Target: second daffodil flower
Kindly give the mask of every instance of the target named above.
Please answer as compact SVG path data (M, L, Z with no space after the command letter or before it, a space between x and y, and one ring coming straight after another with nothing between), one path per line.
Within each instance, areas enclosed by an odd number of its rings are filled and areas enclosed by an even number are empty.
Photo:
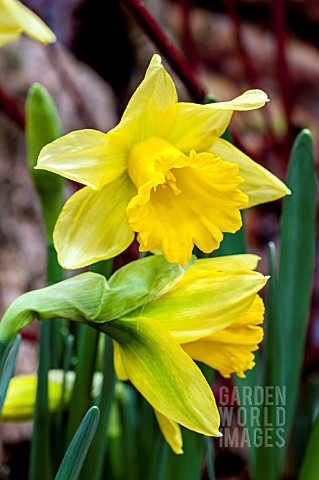
M23 32L25 34L41 43L46 44L54 42L56 38L54 34L38 16L17 0L0 0L0 47L5 45L18 39Z
M60 262L65 268L77 268L117 255L129 246L137 232L141 251L160 251L171 262L185 265L190 260L194 244L205 253L217 249L223 237L223 232L236 232L241 226L240 209L277 199L290 192L285 185L273 175L226 141L220 138L229 124L233 111L243 111L259 108L267 102L267 95L260 90L251 90L230 101L206 105L178 102L175 84L163 66L159 55L154 55L147 70L145 77L133 95L117 127L106 134L95 130L83 130L73 132L44 147L39 156L37 168L45 169L87 185L68 200L61 213L55 228L54 239Z
M185 268L168 262L159 254L134 261L116 271L108 281L98 273L87 272L42 289L29 292L16 299L8 308L0 323L0 343L1 351L14 340L19 330L36 319L43 320L59 317L88 324L94 328L111 336L114 341L114 360L116 373L120 380L129 380L153 407L164 436L175 453L182 453L182 438L180 425L206 435L219 436L220 418L211 388L194 360L199 360L218 370L225 376L235 373L241 376L254 365L253 351L257 349L263 335L262 324L264 310L262 301L258 293L267 281L266 277L254 271L259 257L252 255L238 255L196 260ZM13 415L16 410L13 404Z

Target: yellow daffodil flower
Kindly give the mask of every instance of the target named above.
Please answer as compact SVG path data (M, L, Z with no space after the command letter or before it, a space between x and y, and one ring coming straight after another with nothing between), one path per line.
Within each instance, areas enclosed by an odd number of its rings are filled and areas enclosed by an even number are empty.
M176 453L182 453L182 439L179 425L206 435L218 436L220 419L212 391L194 360L199 360L219 370L223 375L228 376L233 373L243 376L245 370L253 367L253 352L262 338L263 305L258 293L268 279L255 271L258 259L255 255L238 255L196 260L185 268L169 262L161 255L153 255L133 262L119 269L107 280L99 274L87 272L48 287L24 294L13 302L5 313L0 324L0 348L12 342L19 330L36 319L43 320L59 316L74 321L85 323L111 336L114 341L114 360L116 373L120 380L129 380L154 408L160 427L167 441Z
M257 293L265 284L267 279L254 271L259 257L252 255L238 255L196 261L170 290L159 298L151 301L122 319L104 324L102 329L115 338L115 369L119 380L130 380L154 408L158 422L165 438L175 453L182 453L182 438L179 423L192 430L208 435L217 435L219 422L213 397L197 366L191 359L198 360L220 371L221 375L229 377L232 372L244 377L244 371L254 367L254 352L263 338L263 331L259 324L263 322L264 309L263 302ZM188 408L192 402L192 411ZM165 395L170 390L170 396Z
M268 99L262 90L251 90L230 101L204 105L179 102L173 81L163 66L159 55L154 55L147 70L145 77L133 95L118 126L106 134L95 130L83 130L73 132L44 147L39 156L37 168L54 172L86 185L69 199L62 210L54 231L54 240L60 263L66 268L77 268L117 255L129 246L137 232L141 251L160 251L171 262L185 265L190 260L194 243L204 252L210 252L217 248L223 238L223 232L236 232L241 226L240 209L277 199L290 192L281 181L221 137L229 123L234 110L245 111L262 107Z
M18 39L23 32L25 34L41 43L46 44L54 42L56 38L54 34L38 16L17 0L0 0L0 47L6 44L14 41Z

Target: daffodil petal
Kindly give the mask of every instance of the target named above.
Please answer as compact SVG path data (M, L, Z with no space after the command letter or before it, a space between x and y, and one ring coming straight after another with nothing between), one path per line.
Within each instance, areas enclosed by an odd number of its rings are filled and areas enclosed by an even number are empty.
M129 379L122 361L119 344L115 341L113 341L114 355L114 369L118 380L122 381L126 381Z
M260 90L250 90L230 101L202 105L181 102L173 105L167 110L160 120L158 128L158 136L173 144L182 151L187 152L192 149L197 150L203 150L210 144L214 137L220 137L226 129L230 121L233 111L245 111L260 108L267 102L268 98L266 94Z
M207 435L218 436L219 416L215 401L211 390L200 370L180 346L161 326L149 319L142 317L137 320L127 319L114 320L103 325L105 332L112 336L118 342L122 361L126 372L131 382L157 411L166 416L172 421L176 422L190 429Z
M135 188L125 173L97 192L87 187L85 187L73 195L66 203L57 221L53 236L60 263L63 267L72 269L82 267L103 259L112 258L126 249L134 239L134 234L129 227L125 212L128 202L136 192Z
M198 246L203 252L210 252L217 248L223 238L223 232L229 232L233 233L241 227L241 219L239 208L246 203L247 199L237 186L241 183L241 178L237 176L237 169L233 169L231 164L206 153L198 154L192 152L190 158L182 155L180 160L176 160L176 165L162 177L168 178L168 183L154 187L152 180L139 189L137 196L132 199L128 207L127 212L131 228L138 232L141 244L140 251L151 251L159 248L170 262L186 265L191 257L194 244Z
M22 32L20 29L15 29L17 30L5 31L1 31L0 29L0 47L12 42L18 40Z
M255 364L253 351L258 350L258 345L261 341L263 337L263 329L258 325L263 322L264 306L261 298L257 295L250 309L242 316L228 327L200 340L182 345L185 351L194 359L207 364L215 369L219 370L224 377L228 377L233 373L237 373L238 376L245 377L244 371L253 368Z
M118 177L126 169L126 150L121 144L120 140L117 135L107 134L94 130L87 129L72 132L62 137L47 145L41 150L36 168L53 172L86 185L95 190L98 190Z
M155 414L160 428L165 439L172 449L174 453L179 454L183 454L183 448L182 450L183 443L181 430L178 424L156 410L154 409Z
M55 42L56 38L54 34L38 16L17 0L1 0L0 8L1 30L7 29L10 30L19 30L25 33L32 38L44 44Z
M275 200L291 193L284 183L274 175L259 164L255 162L242 152L228 142L219 138L215 138L207 150L224 160L235 163L239 166L239 175L244 179L244 183L239 188L245 193L246 193L249 199L249 204L243 208L248 208L259 204Z
M152 58L144 79L140 84L131 98L125 110L120 123L115 130L123 132L127 130L132 142L137 143L151 136L155 136L160 119L164 112L172 105L177 102L177 95L175 86L172 79L165 69L161 62L161 57L156 54Z
M196 268L192 269L187 276L186 279L187 282L193 281L200 276L211 275L212 269L232 271L245 270L256 270L260 257L256 255L252 254L236 254L238 255L218 256L220 257L205 258L196 260Z
M173 288L160 298L150 302L144 306L142 311L137 310L129 315L138 319L138 314L151 318L168 331L181 343L191 342L226 328L247 311L253 302L258 291L265 285L267 278L257 272L245 271L232 271L224 270L220 267L215 269L213 264L209 267L205 261L201 270L201 261L196 261L185 273L183 278Z

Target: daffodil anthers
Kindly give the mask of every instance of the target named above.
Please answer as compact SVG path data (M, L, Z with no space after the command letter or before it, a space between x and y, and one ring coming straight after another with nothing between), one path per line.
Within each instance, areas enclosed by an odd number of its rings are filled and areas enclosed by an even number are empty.
M0 0L0 47L19 39L20 35L23 33L43 44L48 44L56 41L55 35L39 17L19 1L17 0Z
M289 193L288 188L275 176L252 160L221 137L229 123L233 112L261 108L269 98L262 90L250 90L230 101L204 105L178 101L176 90L172 79L163 66L159 55L154 55L147 70L145 77L133 95L118 125L106 134L95 130L83 130L72 132L44 147L39 156L37 168L48 170L86 185L66 202L55 227L54 240L60 263L66 268L78 268L100 260L110 258L125 250L133 240L136 232L141 251L160 251L171 262L185 265L190 260L194 244L204 252L210 252L219 247L224 232L236 232L241 226L240 209L277 199Z
M241 376L254 365L253 351L257 349L262 338L263 304L258 294L268 279L254 270L259 258L253 255L239 255L191 261L185 269L169 262L162 255L155 255L132 262L118 270L108 281L100 275L88 272L43 289L24 294L11 304L0 323L0 344L5 345L12 342L19 330L36 318L40 320L59 317L88 324L114 338L114 360L116 373L120 380L129 380L153 407L163 434L175 453L182 453L182 439L180 425L206 435L219 436L219 415L211 389L193 359L201 361L217 369L225 376L235 373Z

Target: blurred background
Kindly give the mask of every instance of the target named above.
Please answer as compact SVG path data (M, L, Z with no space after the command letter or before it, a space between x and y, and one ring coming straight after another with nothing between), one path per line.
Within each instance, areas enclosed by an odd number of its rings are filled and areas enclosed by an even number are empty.
M27 167L24 134L24 113L26 96L31 83L38 82L45 86L54 99L62 120L64 133L83 128L93 128L106 132L117 124L130 96L141 80L153 53L160 52L166 67L175 80L181 100L203 102L202 92L186 87L164 55L146 34L130 1L122 0L28 0L23 2L40 16L56 33L59 42L46 48L25 37L0 49L0 316L15 298L26 291L44 286L46 277L46 245L40 210ZM262 110L235 114L229 127L235 145L284 181L293 141L301 128L309 128L312 134L317 158L318 152L319 91L319 4L317 0L178 0L147 0L145 4L206 94L210 94L218 101L228 100L251 88L261 88L268 93L270 101ZM277 240L281 205L280 201L250 209L245 216L248 250L263 257L260 269L267 274L268 242ZM28 460L28 449L32 425L28 422L18 425L1 425L2 465L17 458L15 479L24 478L22 473ZM318 382L319 335L318 308L318 278L316 265L314 287L302 381L310 377ZM218 478L247 479L245 450L226 449L217 452L216 474ZM24 330L17 366L17 373L36 372L38 331L35 323ZM136 258L134 246L118 262ZM67 191L68 196L79 186L69 181Z

